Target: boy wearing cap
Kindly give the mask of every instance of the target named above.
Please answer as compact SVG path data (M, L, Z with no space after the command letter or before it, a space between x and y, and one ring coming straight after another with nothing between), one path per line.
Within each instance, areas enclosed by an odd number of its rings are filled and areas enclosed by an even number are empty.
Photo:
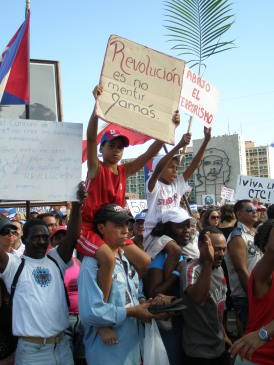
M129 145L128 138L115 130L107 131L102 138L100 148L103 158L103 162L100 162L97 156L97 140L98 118L95 113L95 108L90 119L87 131L87 156L88 172L86 181L86 185L89 196L82 210L82 230L76 246L77 250L86 256L94 257L98 260L100 268L98 272L98 284L103 292L105 301L107 302L111 286L112 274L115 264L115 257L109 248L97 233L94 232L93 225L94 213L106 204L115 203L124 207L126 184L126 178L140 170L151 158L159 152L163 145L161 141L156 141L149 147L147 151L132 162L119 165L118 164L122 157L124 148ZM146 270L150 262L150 257L132 244L125 247L125 253L128 259L134 262L139 275L142 276ZM96 99L102 92L102 86L98 84L95 88L93 94ZM180 117L177 112L174 118L174 123L179 123Z
M91 257L84 257L78 279L79 307L79 313L85 327L85 335L84 340L86 351L86 359L88 364L96 365L112 363L114 365L139 365L141 362L140 353L139 320L149 323L154 316L147 310L151 303L139 304L138 293L139 278L135 269L125 257L121 248L124 249L126 245L129 221L134 221L132 217L128 215L123 208L115 204L110 204L101 207L94 217L94 226L95 230L100 236L113 254L115 258L115 264L110 294L106 303L97 282L98 266L98 259ZM112 339L111 342L104 343L98 334L96 327L111 327L115 327L119 340Z
M207 145L211 137L211 128L204 127L204 141L188 169L181 175L177 177L177 172L180 155L176 155L179 150L190 143L191 133L184 134L180 141L170 152L163 156L158 156L154 159L152 167L153 172L147 183L147 196L148 214L145 222L144 243L145 250L153 259L163 248L168 255L165 265L164 270L165 279L169 276L175 268L181 255L180 248L170 240L163 240L159 241L157 238L151 236L150 233L157 223L161 221L162 215L164 212L173 207L179 207L182 195L188 190L187 180L189 179L198 166L201 160Z

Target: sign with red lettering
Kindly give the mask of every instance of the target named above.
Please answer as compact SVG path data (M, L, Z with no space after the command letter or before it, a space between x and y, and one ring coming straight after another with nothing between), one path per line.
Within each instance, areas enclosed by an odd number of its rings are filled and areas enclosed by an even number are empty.
M199 76L190 69L185 67L182 90L181 91L180 103L180 107L188 114L192 116L200 121L207 127L212 127L215 120L219 102L221 94L219 90L218 90L208 82L200 76Z
M125 39L115 35L111 35L109 39L100 81L103 86L103 93L97 100L96 109L96 113L99 117L107 122L113 123L162 141L170 144L174 144L174 134L175 126L172 120L173 115L178 108L183 77L185 62L178 59L156 51Z
M236 193L236 200L243 199L248 199L252 201L255 197L260 200L258 201L267 203L274 204L274 179L263 178L261 177L247 176L239 175L237 180Z
M221 189L221 193L220 197L227 200L232 200L234 196L234 190L226 187L223 185Z

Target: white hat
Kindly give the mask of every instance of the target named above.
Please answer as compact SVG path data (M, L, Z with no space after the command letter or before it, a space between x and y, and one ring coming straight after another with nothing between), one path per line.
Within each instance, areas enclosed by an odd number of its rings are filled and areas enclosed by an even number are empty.
M175 223L181 223L187 220L190 220L191 223L197 223L195 219L193 217L189 216L187 212L183 208L179 207L174 207L169 209L162 214L162 223L172 222Z
M152 172L154 172L157 165L160 161L165 155L158 155L153 159L152 166ZM174 157L177 161L179 165L179 163L183 164L185 161L185 157L183 156L181 163L180 160L180 156L179 154L172 156L172 160Z

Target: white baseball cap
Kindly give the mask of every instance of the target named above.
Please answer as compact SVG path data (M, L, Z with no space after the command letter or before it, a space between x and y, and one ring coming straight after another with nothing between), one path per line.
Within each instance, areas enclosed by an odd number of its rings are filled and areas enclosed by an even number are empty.
M165 155L158 155L153 159L152 166L152 172L154 172L157 165L160 161ZM174 157L177 161L179 165L179 163L183 164L185 161L185 156L183 156L181 162L180 161L180 154L179 154L172 156L172 160Z
M197 223L196 220L187 213L186 210L180 207L174 207L169 209L162 214L162 223L172 222L175 223L181 223L187 220L190 220L190 223Z

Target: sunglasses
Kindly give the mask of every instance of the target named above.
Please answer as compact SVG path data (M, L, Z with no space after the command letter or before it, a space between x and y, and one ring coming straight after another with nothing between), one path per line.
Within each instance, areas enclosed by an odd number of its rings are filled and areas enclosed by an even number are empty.
M6 236L10 234L11 233L16 236L18 236L18 234L16 230L12 229L3 229L0 233L1 236Z
M210 219L219 219L219 216L210 216Z
M249 206L245 208L240 211L245 211L249 213L252 212L257 212L257 208L252 206Z

